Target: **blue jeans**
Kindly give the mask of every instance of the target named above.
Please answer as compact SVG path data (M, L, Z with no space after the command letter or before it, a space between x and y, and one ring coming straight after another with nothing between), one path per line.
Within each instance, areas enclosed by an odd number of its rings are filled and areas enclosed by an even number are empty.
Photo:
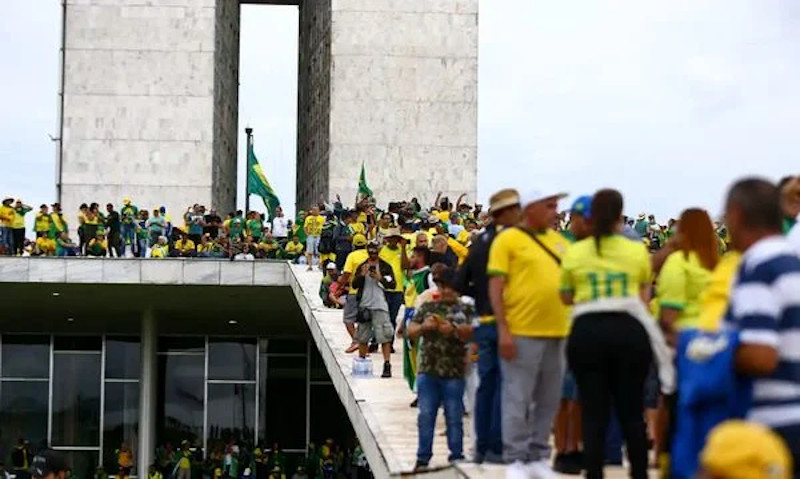
M135 230L136 226L135 224L127 224L123 223L121 226L122 243L121 248L122 254L124 257L128 243L130 244L131 251L135 252L137 241L136 234Z
M147 245L147 241L149 241L145 238L137 238L137 250L136 255L137 257L144 258L146 254Z
M0 227L0 246L5 247L5 255L9 256L13 255L14 251L14 245L12 233L12 228L3 226L4 227Z
M474 417L476 434L476 445L478 455L482 456L489 452L502 456L501 385L502 378L498 354L496 325L492 323L479 325L474 332L474 340L478 346L478 374L480 379L478 388L476 393Z
M416 382L418 393L418 431L419 441L417 455L417 461L427 464L431 458L435 425L439 407L443 405L445 414L447 439L450 452L449 461L463 459L463 416L464 412L463 399L465 384L464 378L440 378L436 376L427 374L419 374Z
M390 320L393 327L396 329L397 321L397 317L399 313L400 308L404 302L404 294L401 292L386 292L385 295L388 304Z

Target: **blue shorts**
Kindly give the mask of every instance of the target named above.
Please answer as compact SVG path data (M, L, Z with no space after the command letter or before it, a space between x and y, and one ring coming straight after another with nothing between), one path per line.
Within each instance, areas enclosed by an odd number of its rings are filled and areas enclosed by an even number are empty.
M306 241L306 252L311 254L313 256L319 256L319 248L320 236L307 236Z

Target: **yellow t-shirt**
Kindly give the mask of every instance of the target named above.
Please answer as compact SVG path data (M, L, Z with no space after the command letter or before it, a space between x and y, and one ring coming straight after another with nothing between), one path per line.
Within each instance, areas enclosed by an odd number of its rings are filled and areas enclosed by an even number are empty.
M55 240L52 240L45 237L38 237L36 240L36 244L41 252L47 255L55 252L56 247Z
M365 236L366 236L366 227L365 223L361 222L350 223L351 230L352 228L353 235L357 234L361 234Z
M343 273L350 273L350 294L355 294L358 290L353 288L352 285L354 279L356 275L356 269L368 259L368 254L366 249L358 249L360 250L355 250L348 254L344 266Z
M652 275L651 265L648 252L643 244L632 241L620 235L601 238L600 255L598 254L594 238L588 238L573 244L564 256L562 265L561 286L562 291L573 291L575 303L589 302L601 298L618 297L634 297L639 295L641 284L649 283Z
M304 222L304 226L307 236L320 236L325 222L325 218L320 215L313 216L309 215Z
M447 241L448 245L457 256L459 265L463 264L467 257L469 253L469 249L454 239L448 236Z
M706 289L699 296L699 317L696 323L699 329L707 331L715 331L719 329L728 306L732 286L741 261L741 254L732 251L724 255L711 273Z
M151 250L151 258L164 258L168 257L168 253L167 248L166 246L161 246L155 245Z
M25 215L19 213L15 208L14 213L14 218L12 221L12 228L17 229L21 229L25 228Z
M99 223L99 217L95 215L93 216L88 215L84 215L84 224L91 225L98 225Z
M696 253L692 252L686 257L683 251L677 251L669 255L662 268L658 278L656 290L658 295L660 307L674 309L679 311L678 319L675 325L676 330L680 330L697 327L700 309L700 295L706 289L711 277L711 272L702 266Z
M50 225L50 214L37 213L35 219L34 232L45 232L49 231Z
M192 240L187 238L186 240L180 239L175 242L174 247L177 250L182 252L189 251L195 251L195 245Z
M436 214L437 218L438 217L439 221L444 223L449 224L450 220L450 211L441 211Z
M459 243L465 246L468 244L471 238L471 233L465 229L461 231L458 235L456 239Z
M294 254L300 254L302 253L304 248L303 244L298 242L296 243L293 241L291 241L286 244L285 250L287 253Z
M6 206L0 205L0 226L11 227L16 213L14 208Z
M385 246L380 250L379 257L382 260L388 263L392 268L396 283L395 288L386 290L392 292L403 292L403 274L401 254L402 250L399 244L397 249L393 250L387 246Z
M516 336L561 338L566 336L568 331L567 309L560 299L559 291L560 268L554 259L525 232L517 228L509 228L499 234L491 245L487 270L490 275L504 276L506 280L504 292L505 315L511 334ZM567 249L569 243L563 236L549 228L546 232L537 235L540 241L555 254L561 257Z

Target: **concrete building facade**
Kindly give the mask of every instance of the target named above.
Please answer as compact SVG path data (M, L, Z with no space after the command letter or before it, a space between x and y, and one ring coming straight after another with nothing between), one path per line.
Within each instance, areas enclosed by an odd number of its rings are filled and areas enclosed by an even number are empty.
M63 69L57 180L58 197L66 214L72 215L80 203L94 200L119 204L126 195L141 207L165 206L175 219L194 203L210 205L225 213L236 205L240 1L230 0L64 0ZM348 204L355 195L361 164L365 164L370 185L381 203L414 195L427 202L441 191L453 198L464 192L475 198L477 168L477 104L478 0L255 0L251 3L297 5L300 10L298 69L297 199L299 207L339 194Z

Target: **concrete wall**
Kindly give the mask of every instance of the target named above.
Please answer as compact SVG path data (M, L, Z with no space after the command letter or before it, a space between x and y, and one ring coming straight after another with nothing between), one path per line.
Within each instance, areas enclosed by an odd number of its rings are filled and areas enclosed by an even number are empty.
M467 193L474 202L477 185L478 0L332 0L329 182L331 196L338 193L348 201L355 196L362 160L366 166L368 183L382 205L392 200L417 196L423 201L433 201L437 192L442 191L454 201L460 193Z
M237 77L232 72L238 71L238 4L231 0L67 0L65 36L62 184L61 202L69 221L74 225L76 209L81 202L120 203L124 196L131 196L137 205L148 208L165 205L176 221L188 205L198 202L225 210L233 207L235 184L235 160L228 160L227 152L236 150Z
M301 5L299 18L298 87L298 129L296 183L297 209L307 209L312 203L316 203L321 195L327 197L329 184L330 94L331 64L331 0L305 0Z

